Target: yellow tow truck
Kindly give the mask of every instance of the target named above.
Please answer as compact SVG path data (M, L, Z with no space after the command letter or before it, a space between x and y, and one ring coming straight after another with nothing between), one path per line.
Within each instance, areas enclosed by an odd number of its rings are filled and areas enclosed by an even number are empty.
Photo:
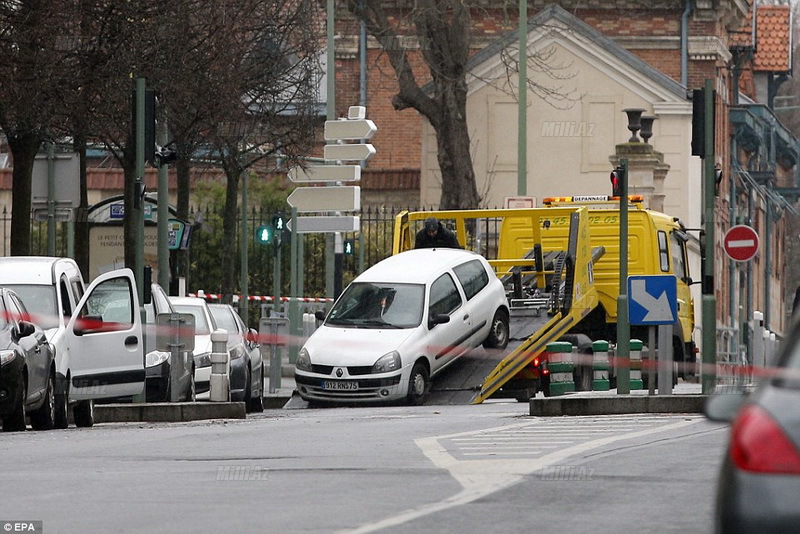
M540 390L549 395L546 347L553 341L570 341L584 357L575 359L574 381L577 391L592 388L591 344L599 339L615 343L619 286L619 198L606 196L544 198L542 208L492 209L400 212L395 219L393 250L395 254L413 247L414 238L426 218L433 216L454 231L461 246L484 255L506 287L511 313L510 333L511 341L505 353L477 359L481 364L455 381L472 392L471 402L478 403L494 395L526 400ZM628 275L675 275L677 282L678 318L673 326L673 352L680 376L688 377L694 374L695 351L692 335L694 327L694 310L690 290L686 243L689 239L682 224L677 218L644 208L642 196L630 195L628 205ZM646 327L632 325L630 338L647 339Z

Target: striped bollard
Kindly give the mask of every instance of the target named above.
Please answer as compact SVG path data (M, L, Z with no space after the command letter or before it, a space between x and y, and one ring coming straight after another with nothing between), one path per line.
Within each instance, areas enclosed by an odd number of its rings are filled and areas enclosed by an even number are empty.
M643 341L636 339L630 339L630 390L640 390L644 388L642 377L642 357Z
M592 343L593 355L593 373L592 390L597 391L608 391L610 388L609 373L609 356L608 358L609 345L608 341L600 340Z
M566 393L575 391L575 386L573 376L574 365L572 361L572 344L568 342L553 342L547 345L546 350L548 353L548 369L550 376L549 392L551 396L562 395Z

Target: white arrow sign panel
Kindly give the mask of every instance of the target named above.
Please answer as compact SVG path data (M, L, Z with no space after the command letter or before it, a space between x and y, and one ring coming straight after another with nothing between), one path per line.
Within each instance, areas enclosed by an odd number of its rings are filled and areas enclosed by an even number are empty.
M343 119L341 120L329 120L325 122L324 129L324 137L326 141L335 140L351 140L370 139L378 129L374 122L368 119Z
M376 150L372 144L362 144L333 144L324 146L324 159L328 160L345 161L364 161L368 160L375 155Z
M287 197L287 202L299 212L344 211L357 211L361 209L360 200L361 200L360 187L356 186L330 186L326 187L298 187Z
M358 231L360 226L360 216L310 216L308 217L298 217L289 221L287 225L288 228L299 233L318 233L347 232Z
M294 182L309 182L332 181L360 181L361 177L361 167L358 165L311 165L304 169L300 167L295 167L289 170L288 175L289 179Z
M647 292L645 279L635 279L631 281L631 293L630 298L647 310L642 322L647 323L653 323L657 322L670 323L675 320L670 304L669 299L665 290L657 297L654 296Z

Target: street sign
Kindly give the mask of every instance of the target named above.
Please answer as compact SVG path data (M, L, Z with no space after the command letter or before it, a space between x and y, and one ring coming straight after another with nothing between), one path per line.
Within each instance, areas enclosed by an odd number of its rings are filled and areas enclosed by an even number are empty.
M745 225L732 226L726 233L723 242L725 252L732 260L740 262L748 261L755 256L759 248L759 237L755 230L749 226Z
M329 186L325 187L298 187L287 197L287 202L299 212L344 211L357 211L361 209L361 189L357 186Z
M646 276L628 276L628 294L630 298L629 313L629 324L634 325L665 325L674 323L677 318L677 278L673 275L650 275Z
M324 137L326 141L337 140L359 140L363 139L367 140L373 137L378 128L373 121L368 119L340 119L338 120L329 120L325 122L324 129Z
M310 182L333 181L339 182L350 181L360 181L361 177L361 165L311 165L304 169L300 167L295 167L289 170L288 175L289 179L293 182Z
M332 144L324 146L324 159L336 161L364 161L368 160L375 155L376 151L375 147L371 144L359 143L354 144Z
M360 227L360 216L308 216L306 217L298 217L289 221L286 227L299 233L320 233L343 232L349 232L358 231Z

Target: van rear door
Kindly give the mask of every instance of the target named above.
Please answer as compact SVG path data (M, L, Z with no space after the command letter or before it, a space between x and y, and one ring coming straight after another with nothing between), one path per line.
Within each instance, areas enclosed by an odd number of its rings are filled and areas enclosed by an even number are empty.
M72 376L70 386L70 398L81 400L138 395L143 392L145 376L144 363L144 344L138 296L133 272L126 268L103 274L92 282L78 304L77 311L70 319L67 328L66 337L70 352Z

